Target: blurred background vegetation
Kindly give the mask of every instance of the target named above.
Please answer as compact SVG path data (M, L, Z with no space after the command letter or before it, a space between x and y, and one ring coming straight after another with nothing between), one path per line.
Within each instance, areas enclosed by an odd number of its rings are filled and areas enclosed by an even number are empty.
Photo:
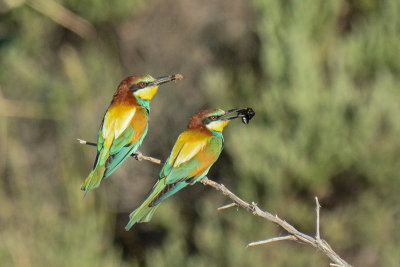
M312 234L314 230L314 195L320 196L322 234L339 254L355 266L400 266L400 62L400 2L386 0L286 1L266 0L168 0L136 1L114 0L0 0L0 266L328 266L330 260L314 249L292 242L285 242L245 249L247 242L284 234L281 229L242 210L232 209L217 213L216 208L230 201L219 193L201 185L189 187L164 203L150 223L137 225L128 233L124 229L129 214L143 199L158 176L160 166L128 159L111 177L83 200L80 185L89 172L95 155L95 149L77 144L76 137L94 141L103 115L119 82L127 75L149 73L154 76L181 73L186 77L183 81L162 87L152 103L150 131L140 151L165 160L179 133L185 128L190 116L200 109L214 107L229 109L235 107L252 106L258 114L247 127L239 122L231 123L225 130L225 150L210 172L210 177L225 184L244 199L257 202L261 207L281 216L303 231Z

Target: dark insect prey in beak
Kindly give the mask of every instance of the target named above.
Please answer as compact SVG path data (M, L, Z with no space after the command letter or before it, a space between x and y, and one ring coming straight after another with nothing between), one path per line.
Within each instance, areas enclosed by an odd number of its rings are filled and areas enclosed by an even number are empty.
M248 124L253 117L255 116L255 113L253 109L251 108L245 108L238 111L238 116L241 117L242 117L242 121L244 124Z

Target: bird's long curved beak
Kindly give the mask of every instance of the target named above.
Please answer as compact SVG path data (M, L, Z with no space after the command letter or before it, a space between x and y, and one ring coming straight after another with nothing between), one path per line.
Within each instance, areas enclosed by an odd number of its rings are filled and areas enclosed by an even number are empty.
M246 119L246 123L248 123L255 114L254 110L252 108L248 107L249 108L240 108L232 109L228 111L222 116L221 115L220 120L232 120L238 118L244 118Z
M232 109L227 111L224 115L220 117L220 120L231 120L235 119L239 117L239 111L243 109L237 108L236 109Z
M165 83L176 80L180 80L184 78L183 77L181 74L173 74L175 75L164 76L156 78L150 85L153 86L158 86Z

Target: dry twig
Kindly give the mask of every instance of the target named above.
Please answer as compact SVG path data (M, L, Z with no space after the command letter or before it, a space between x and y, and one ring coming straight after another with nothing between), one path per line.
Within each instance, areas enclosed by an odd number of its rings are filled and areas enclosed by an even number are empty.
M292 240L300 241L304 243L308 244L320 250L330 258L334 263L344 267L351 267L351 265L349 264L338 255L325 240L322 239L318 236L314 238L299 231L294 227L285 221L281 219L276 215L275 216L268 212L260 209L254 201L250 204L240 198L233 193L222 184L217 183L211 180L206 177L201 182L205 185L210 186L219 191L220 191L234 201L237 205L246 209L250 211L255 215L261 217L278 225L288 232L292 236L293 236ZM317 232L319 235L319 208L318 206L317 219L318 224L317 227ZM285 238L281 240L288 240L290 238ZM319 204L317 198L316 200L317 204ZM277 240L272 241L279 241L279 239L275 239ZM270 241L266 243L273 242Z
M260 209L254 201L250 204L237 196L228 189L222 184L220 184L205 177L202 179L201 183L210 186L219 191L235 202L218 208L218 210L226 209L235 206L239 206L252 212L253 215L261 217L278 225L290 234L288 235L280 237L276 237L261 241L252 242L248 244L249 247L259 245L285 240L292 240L301 242L312 246L321 251L334 262L329 264L332 266L349 267L353 267L340 257L331 247L326 241L320 238L319 221L320 209L320 205L317 197L315 197L316 207L316 234L315 238L298 231L294 226L279 218L276 214L275 216L268 212ZM139 160L147 160L160 165L163 161L150 157L143 156L141 153L133 157ZM92 143L79 139L78 140L81 144L96 145L95 143Z
M318 199L317 195L315 198L316 206L316 240L320 240L320 207L321 207L318 200Z
M151 157L143 155L141 152L137 151L137 152L130 155L131 156L135 158L136 160L141 161L143 160L151 162L159 165L163 163L161 160ZM97 146L97 144L93 142L89 142L85 140L77 138L77 141L81 144L83 144L93 146Z
M297 238L295 236L291 235L286 235L288 236L284 236L278 237L270 238L266 240L252 242L247 245L249 247L260 245L261 245L278 241L287 240L297 240Z
M230 208L238 205L235 204L237 203L231 203L226 205L225 205L218 208L216 209L219 211Z

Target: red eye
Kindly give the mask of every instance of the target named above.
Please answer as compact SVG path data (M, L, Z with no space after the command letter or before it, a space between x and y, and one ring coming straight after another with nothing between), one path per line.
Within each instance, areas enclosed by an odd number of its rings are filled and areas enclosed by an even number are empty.
M146 86L146 83L142 82L141 83L140 81L139 86L143 88L144 87Z
M215 116L211 116L210 119L212 120L216 120L218 118Z

